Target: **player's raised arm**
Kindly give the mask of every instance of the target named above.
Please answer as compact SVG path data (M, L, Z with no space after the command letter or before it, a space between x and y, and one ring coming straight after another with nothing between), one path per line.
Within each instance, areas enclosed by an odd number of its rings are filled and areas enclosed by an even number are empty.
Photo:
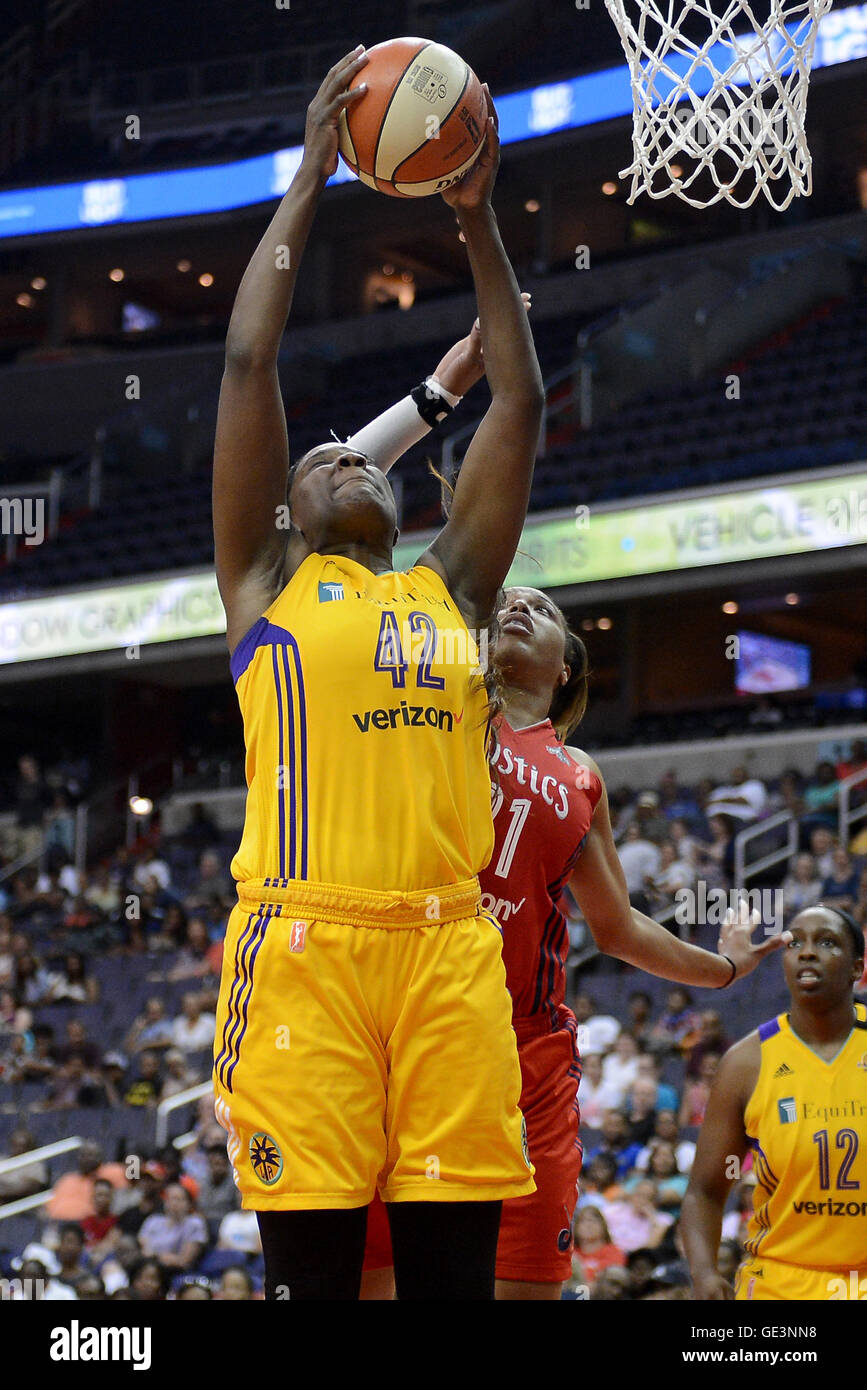
M341 111L365 91L363 85L352 85L368 58L358 49L331 68L308 110L303 158L292 183L250 261L237 294L229 326L217 421L213 484L213 514L217 579L227 616L227 636L230 650L282 587L288 531L277 526L278 510L285 502L289 458L286 425L277 372L278 350L292 301L298 271L321 192L337 164L337 122Z
M441 196L454 208L465 239L476 291L485 363L492 401L470 444L458 477L448 522L420 561L440 571L464 613L478 623L488 622L498 593L512 563L525 520L544 401L544 390L532 337L517 283L500 237L490 198L497 168L499 148L493 104L486 89L490 114L485 147L469 174Z
M428 434L435 426L443 425L462 398L485 374L480 325L477 318L469 333L455 343L442 358L434 372L406 396L349 437L346 444L372 458L383 472L387 473L404 453ZM521 298L528 313L530 308L530 294L523 292Z
M681 940L657 922L630 907L625 878L614 843L605 784L582 850L569 884L598 948L655 976L682 984L718 989L751 972L764 957L784 946L791 936L788 932L779 933L756 945L751 941L755 925L746 906L721 927L718 955ZM600 775L595 761L580 750L569 749L576 761Z
M748 1148L744 1125L744 1110L757 1081L760 1064L760 1044L754 1032L738 1043L725 1054L713 1083L704 1120L700 1130L688 1187L682 1203L680 1226L696 1300L732 1300L734 1292L718 1271L718 1254L726 1197Z

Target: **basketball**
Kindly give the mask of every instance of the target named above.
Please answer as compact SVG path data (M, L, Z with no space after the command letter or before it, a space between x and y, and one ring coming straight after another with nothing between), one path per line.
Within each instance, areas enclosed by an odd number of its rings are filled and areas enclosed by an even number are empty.
M346 163L366 185L397 197L421 197L436 194L459 180L470 169L484 142L487 118L486 96L476 75L458 54L441 44L409 36L381 43L368 50L369 61L359 76L369 88L350 110L340 114L339 150Z

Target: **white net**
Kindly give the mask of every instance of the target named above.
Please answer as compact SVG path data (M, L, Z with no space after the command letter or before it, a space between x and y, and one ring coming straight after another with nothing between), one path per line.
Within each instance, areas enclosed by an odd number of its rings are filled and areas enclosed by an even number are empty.
M723 199L740 208L749 207L761 192L776 210L784 210L795 196L809 196L812 185L811 160L804 129L807 93L818 22L831 7L833 0L770 0L759 19L748 0L604 0L617 27L629 65L634 106L632 166L620 172L622 178L632 177L630 204L642 191L657 199L673 193L694 207L706 207Z

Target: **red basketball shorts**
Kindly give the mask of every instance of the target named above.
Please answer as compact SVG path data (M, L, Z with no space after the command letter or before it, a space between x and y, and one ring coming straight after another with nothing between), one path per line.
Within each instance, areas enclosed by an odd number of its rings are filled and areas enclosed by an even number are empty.
M569 1278L572 1271L572 1222L577 1199L582 1157L577 1090L581 1074L574 1015L564 1006L559 1007L561 1027L552 1034L548 1020L514 1019L523 1082L520 1106L526 1121L530 1158L535 1167L536 1192L503 1202L496 1268L497 1279L555 1284Z

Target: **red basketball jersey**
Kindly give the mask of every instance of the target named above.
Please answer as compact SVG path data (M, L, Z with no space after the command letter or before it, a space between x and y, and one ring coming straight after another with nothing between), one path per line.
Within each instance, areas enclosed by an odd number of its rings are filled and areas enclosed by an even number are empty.
M503 956L515 1018L549 1017L552 1030L559 1028L558 1011L565 995L565 968L569 943L563 896L603 789L598 775L569 756L549 720L516 731L501 717L496 726L496 742L491 752L495 844L489 864L479 875L483 907L497 918L503 930Z

